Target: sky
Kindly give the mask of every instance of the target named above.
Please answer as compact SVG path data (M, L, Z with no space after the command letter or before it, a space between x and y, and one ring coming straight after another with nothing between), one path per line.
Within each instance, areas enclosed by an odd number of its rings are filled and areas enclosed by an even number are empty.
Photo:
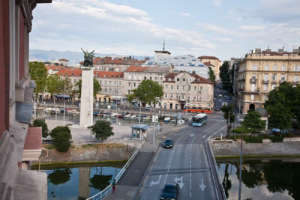
M142 56L154 56L154 50L162 50L164 40L166 49L174 56L191 54L198 57L204 55L215 56L222 60L228 60L233 57L242 58L254 48L278 50L280 48L290 51L300 46L300 0L177 0L52 0L52 4L38 4L33 13L33 27L30 37L30 49L35 49L80 52L81 48L101 54L133 55Z

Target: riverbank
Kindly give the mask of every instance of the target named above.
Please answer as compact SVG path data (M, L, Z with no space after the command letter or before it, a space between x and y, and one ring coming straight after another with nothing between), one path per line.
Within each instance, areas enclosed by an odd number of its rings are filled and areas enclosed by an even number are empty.
M253 158L258 157L256 158L263 157L300 157L300 142L295 141L293 142L271 143L247 143L243 142L242 146L243 152L243 157ZM229 143L227 142L222 142L212 143L210 144L216 158L226 158L232 157L230 158L238 157L240 156L241 148L241 144L238 140L237 142L234 141Z
M85 163L89 162L91 163L95 162L114 161L121 161L128 160L136 148L129 145L120 144L116 143L105 143L103 144L90 144L78 146L72 146L69 151L64 153L56 151L55 149L51 149L43 150L40 159L40 163L56 164L65 163L65 164L70 163ZM33 163L34 164L38 164L38 161Z

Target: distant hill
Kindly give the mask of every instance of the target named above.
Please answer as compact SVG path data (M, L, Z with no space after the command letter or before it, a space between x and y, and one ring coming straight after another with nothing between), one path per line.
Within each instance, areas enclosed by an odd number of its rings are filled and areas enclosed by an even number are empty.
M65 51L45 50L34 49L30 49L29 52L29 59L31 60L44 61L48 61L62 59L62 58L70 60L69 61L69 65L72 66L74 60L75 65L84 60L84 56L82 52ZM106 54L102 54L96 53L95 56L98 57L103 57L107 56L116 57L124 57L124 55ZM136 59L140 60L144 60L145 57L141 56L137 56L131 55L131 57L133 57ZM125 55L128 56L130 55Z

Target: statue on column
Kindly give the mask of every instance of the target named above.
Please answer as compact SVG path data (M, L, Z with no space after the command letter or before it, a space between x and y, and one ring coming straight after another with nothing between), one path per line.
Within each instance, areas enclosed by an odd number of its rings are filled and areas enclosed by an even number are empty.
M96 50L93 50L93 51L89 53L88 51L84 51L81 47L82 52L83 50L84 56L84 64L82 64L86 67L93 67L94 51Z

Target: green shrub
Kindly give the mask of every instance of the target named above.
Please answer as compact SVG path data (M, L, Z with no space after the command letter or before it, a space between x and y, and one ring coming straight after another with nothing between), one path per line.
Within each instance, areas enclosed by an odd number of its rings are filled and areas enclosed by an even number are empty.
M32 124L32 127L42 127L42 137L46 138L49 134L49 132L46 122L45 124L45 119L35 119Z
M277 142L282 142L284 138L280 136L270 136L269 138L272 142L276 143Z
M238 126L240 127L236 127L236 128L230 131L233 133L238 133L236 134L247 133L251 133L251 130L243 128L244 127Z
M70 131L69 127L65 126L59 126L55 128L50 132L50 135L53 139L54 145L57 151L63 152L67 152L69 149L71 145L71 143L70 141L72 137L71 135L71 131Z
M243 137L243 139L245 142L252 143L262 143L263 138L258 136L247 136Z

